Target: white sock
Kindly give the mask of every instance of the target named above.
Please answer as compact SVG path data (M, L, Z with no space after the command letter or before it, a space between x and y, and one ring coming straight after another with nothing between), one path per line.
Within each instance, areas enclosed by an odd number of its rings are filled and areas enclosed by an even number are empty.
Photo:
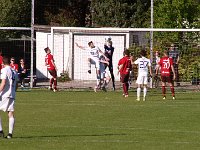
M140 96L141 88L137 88L137 96L139 99Z
M143 93L144 95L142 96L146 97L147 92L147 88L145 86L143 89Z
M88 70L91 70L91 64L89 60L88 65Z
M97 79L97 83L96 81L97 84L97 88L100 84L100 79Z
M4 130L2 129L2 125L1 116L0 119L0 131Z
M9 133L12 134L13 133L14 125L14 121L15 123L14 117L10 117L12 118L9 118Z

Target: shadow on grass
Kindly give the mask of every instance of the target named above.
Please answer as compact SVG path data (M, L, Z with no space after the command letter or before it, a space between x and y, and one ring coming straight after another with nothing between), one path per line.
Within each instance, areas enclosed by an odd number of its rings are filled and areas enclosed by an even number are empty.
M109 133L107 134L90 134L76 135L47 135L35 136L31 136L17 137L13 137L16 138L28 139L41 138L53 138L68 137L102 137L106 136L104 137L111 136L124 136L129 134L122 133L118 134Z

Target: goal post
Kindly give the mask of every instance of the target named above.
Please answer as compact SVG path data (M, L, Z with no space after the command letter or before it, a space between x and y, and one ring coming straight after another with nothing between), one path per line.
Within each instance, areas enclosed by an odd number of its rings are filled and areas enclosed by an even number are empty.
M51 49L53 54L54 54L55 60L58 66L58 76L62 73L67 72L72 81L78 81L81 88L83 84L90 86L84 83L94 82L96 78L95 73L95 69L96 68L92 67L92 74L87 74L87 53L76 47L75 42L82 46L87 47L88 42L91 41L102 50L104 50L105 37L108 36L112 37L113 46L115 49L113 56L113 68L116 81L119 81L119 76L117 76L117 64L119 60L123 55L124 48L129 48L135 56L137 55L138 50L142 48L146 48L148 52L149 59L151 55L154 60L154 51L162 51L169 48L169 43L174 43L177 49L179 50L181 57L179 68L179 73L183 76L180 81L184 81L191 82L195 77L195 79L199 78L198 69L194 68L200 68L200 65L198 61L198 57L193 58L192 55L197 54L194 56L199 56L200 40L200 29L185 29L143 28L95 28L73 27L51 27L51 37L48 45ZM154 33L153 42L154 40L154 46L152 51L150 51L150 32ZM187 62L192 62L192 67L184 64ZM71 84L70 86L74 87L75 85ZM190 58L186 58L190 56ZM194 61L191 59L195 59Z

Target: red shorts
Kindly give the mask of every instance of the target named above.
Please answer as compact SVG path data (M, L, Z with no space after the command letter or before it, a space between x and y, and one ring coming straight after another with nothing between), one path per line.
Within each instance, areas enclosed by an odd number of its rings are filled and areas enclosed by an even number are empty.
M161 81L164 82L172 83L172 76L161 76Z
M54 70L48 70L48 71L53 78L57 78L57 72L54 68Z
M129 80L129 74L121 74L120 77L120 81L123 83L127 83Z

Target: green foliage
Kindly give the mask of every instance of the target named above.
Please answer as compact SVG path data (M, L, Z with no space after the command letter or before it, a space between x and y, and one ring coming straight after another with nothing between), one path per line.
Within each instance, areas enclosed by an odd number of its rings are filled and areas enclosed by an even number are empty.
M157 28L200 28L200 21L199 16L200 18L200 6L198 1L196 0L171 0L173 1L165 0L155 0L154 3L154 27ZM180 42L185 40L185 38L188 39L190 38L186 36L185 37L185 33L179 32L174 33L176 32L161 33L155 32L154 37L155 38L157 42L163 43L172 42Z
M21 27L30 27L31 17L31 4L30 0L0 0L0 27ZM10 38L21 37L21 35L25 34L24 32L14 31L0 31L0 39L4 38Z
M46 24L54 26L85 26L85 22L86 14L88 10L88 4L89 4L88 0L79 0L73 1L75 0L64 0L60 1L56 0L46 1L36 0L36 6L38 6L36 9L36 23L41 24Z
M92 22L93 22L92 26L95 27L148 27L147 22L151 19L147 17L149 13L148 12L150 4L151 3L147 0L139 0L135 1L129 0L104 0L100 1L98 0L95 0L91 1L91 6L90 11L91 9Z
M65 73L61 73L60 78L59 76L57 80L59 81L57 82L62 82L71 81L71 77L70 79L69 74L68 72L63 72Z

